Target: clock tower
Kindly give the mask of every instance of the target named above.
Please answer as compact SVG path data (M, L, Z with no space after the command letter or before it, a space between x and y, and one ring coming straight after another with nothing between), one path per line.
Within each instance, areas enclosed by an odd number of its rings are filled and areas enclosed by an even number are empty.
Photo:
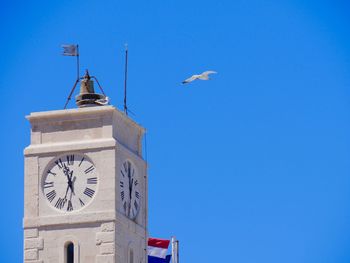
M24 151L25 158L24 193L24 263L146 263L147 234L147 165L142 156L142 138L145 130L126 115L112 106L101 106L101 96L94 93L92 80L86 76L81 82L81 90L77 98L79 108L73 109L31 113L27 118L31 125L31 143Z

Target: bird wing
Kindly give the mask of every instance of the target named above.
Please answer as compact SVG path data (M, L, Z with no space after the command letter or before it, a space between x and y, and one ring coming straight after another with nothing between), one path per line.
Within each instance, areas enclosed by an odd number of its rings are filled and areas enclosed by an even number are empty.
M198 75L194 75L189 78L183 81L182 83L185 84L193 81L199 77Z
M215 71L206 71L204 72L200 75L205 75L214 74L218 73Z
M105 97L105 99L100 99L95 101L97 104L102 105L107 105L109 102L109 97Z
M203 80L209 80L209 78L207 74L201 74L198 78L198 79Z

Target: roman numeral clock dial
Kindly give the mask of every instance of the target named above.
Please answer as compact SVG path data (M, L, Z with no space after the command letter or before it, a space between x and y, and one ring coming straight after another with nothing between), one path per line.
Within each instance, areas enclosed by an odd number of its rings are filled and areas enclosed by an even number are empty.
M42 190L43 194L50 206L57 210L64 212L72 212L86 207L93 199L96 194L99 179L96 167L88 157L84 155L75 153L70 153L57 157L50 162L42 177Z
M134 165L129 161L125 161L122 166L120 170L120 180L119 184L120 192L120 196L122 207L121 208L125 215L131 219L135 219L140 209L141 194L140 183Z

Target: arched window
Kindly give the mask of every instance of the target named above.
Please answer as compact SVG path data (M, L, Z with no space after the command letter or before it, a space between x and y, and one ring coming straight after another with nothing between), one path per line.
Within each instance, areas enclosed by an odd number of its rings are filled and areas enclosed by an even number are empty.
M130 249L129 254L129 263L133 263L134 261L134 254L132 249Z
M74 263L74 244L72 242L68 242L65 247L65 259L66 257L65 263Z

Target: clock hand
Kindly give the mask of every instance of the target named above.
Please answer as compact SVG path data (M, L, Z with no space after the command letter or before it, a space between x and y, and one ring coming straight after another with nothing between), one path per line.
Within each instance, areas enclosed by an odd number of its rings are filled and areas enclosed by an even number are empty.
M66 177L67 177L68 181L68 185L66 190L65 197L66 198L69 188L69 174L68 176L69 169L64 163L63 165L63 172Z
M71 181L71 187L70 185L71 190L71 194L72 192L74 196L75 195L74 188L74 184L76 179L75 175Z
M132 178L129 186L129 198L130 196L129 201L129 216L131 213L132 208L131 204L132 200L132 196L133 184L134 178Z
M68 180L71 181L73 173L73 171L69 171L68 174Z
M132 191L133 177L129 183L129 194L130 200L131 202L132 195Z
M64 166L63 171L67 178L68 182L68 185L69 183L71 180L71 179L69 174L70 170L64 163ZM71 173L72 175L73 170Z
M130 165L128 162L128 167L127 171L129 186L128 184L129 192L128 208L128 216L130 215L131 205L132 189L132 182L130 169Z
M67 175L70 169L65 165L67 164L63 164L63 170L64 174L68 177L68 175Z
M66 191L64 199L65 201L67 199L67 195L69 188L69 184L66 189Z
M129 194L130 200L131 202L132 191L133 177L132 179L130 168L130 163L128 163L128 170L129 186Z
M71 190L70 195L69 201L71 201L73 193L75 196L74 191Z
M73 171L70 171L70 174L68 176L68 185L73 193L74 195L73 183L72 179L73 175ZM75 176L74 178L76 178Z
M68 190L71 189L71 197L73 192L74 196L75 195L72 182L73 171L69 171L71 170L64 164L64 169L63 171L66 176L68 181L67 182L68 185L66 191L64 199L66 199L67 198Z

